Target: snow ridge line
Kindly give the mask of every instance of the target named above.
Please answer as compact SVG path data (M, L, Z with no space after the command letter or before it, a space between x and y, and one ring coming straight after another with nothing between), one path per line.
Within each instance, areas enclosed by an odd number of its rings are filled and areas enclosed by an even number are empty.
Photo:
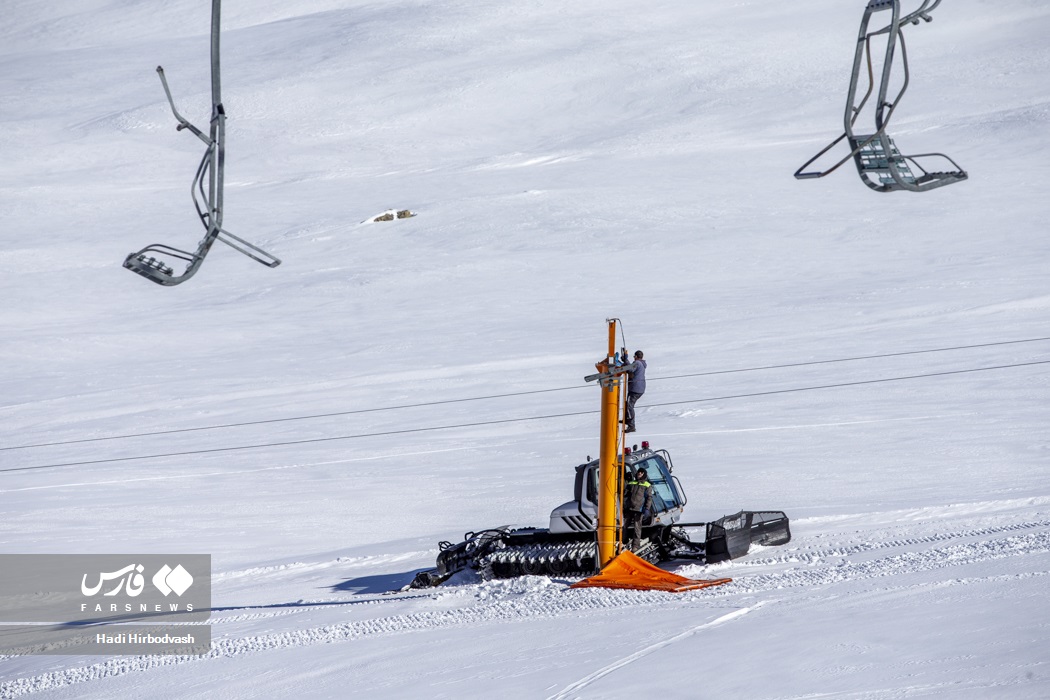
M912 552L859 563L842 562L816 570L794 570L736 579L730 586L672 595L657 592L586 590L567 590L541 576L482 584L481 589L472 589L478 606L414 613L243 638L213 640L211 652L198 656L143 656L111 658L99 663L0 683L0 698L16 698L28 694L121 675L210 658L239 656L269 650L346 641L374 635L394 634L505 621L548 618L590 610L618 609L623 607L708 604L711 599L787 588L825 586L836 583L908 574L1023 555L1050 553L1050 531L1008 537L1001 540L963 544L921 552ZM516 595L515 599L493 599L493 595ZM466 596L467 590L450 594Z
M794 569L778 573L752 576L735 579L732 593L755 593L781 588L823 586L848 581L853 581L922 572L950 567L980 563L1014 556L1050 553L1050 531L1009 537L1001 540L963 544L917 552L907 552L894 556L862 562L843 561L818 569ZM819 563L815 557L812 563Z
M740 562L739 565L747 567L762 566L781 563L792 563L838 556L842 557L876 550L942 542L963 538L980 537L1043 527L1050 527L1050 521L1045 520L998 526L992 526L957 532L939 533L926 536L875 542L866 542L840 547L831 547L806 553L794 552L778 556Z
M762 601L752 606L739 609L721 616L713 620L691 628L675 636L649 646L599 670L571 684L555 695L547 700L564 700L574 693L579 691L605 676L669 645L693 635L702 630L718 626L741 617L763 606L767 601Z

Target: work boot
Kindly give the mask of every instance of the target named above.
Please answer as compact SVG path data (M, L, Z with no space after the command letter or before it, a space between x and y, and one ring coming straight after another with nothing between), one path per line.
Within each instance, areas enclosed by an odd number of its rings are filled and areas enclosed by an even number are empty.
M635 426L631 425L630 425L625 428L624 432L627 433L631 433L636 431L636 430Z

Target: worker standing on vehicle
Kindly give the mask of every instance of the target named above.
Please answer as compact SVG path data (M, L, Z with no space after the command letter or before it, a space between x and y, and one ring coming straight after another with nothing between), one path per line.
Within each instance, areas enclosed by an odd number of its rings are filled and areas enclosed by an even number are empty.
M647 471L643 468L639 468L632 479L627 484L625 489L623 506L626 532L631 536L630 547L632 551L637 551L640 546L643 519L651 515L653 503L652 485L647 478Z
M626 425L625 433L635 432L636 428L635 421L635 403L644 394L646 386L645 373L647 365L642 350L634 352L634 362L624 367L630 375L628 383L628 392L626 404L625 421Z

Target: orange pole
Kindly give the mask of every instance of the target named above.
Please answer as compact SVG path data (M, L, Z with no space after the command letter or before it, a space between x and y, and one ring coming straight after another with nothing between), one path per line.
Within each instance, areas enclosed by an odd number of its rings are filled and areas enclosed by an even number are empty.
M598 504L598 524L597 529L599 562L601 567L606 566L617 554L619 539L617 516L620 496L616 469L619 456L619 422L622 376L610 376L600 379L600 387L602 391ZM608 322L608 357L596 365L600 372L607 373L614 368L616 332L616 320L611 318Z

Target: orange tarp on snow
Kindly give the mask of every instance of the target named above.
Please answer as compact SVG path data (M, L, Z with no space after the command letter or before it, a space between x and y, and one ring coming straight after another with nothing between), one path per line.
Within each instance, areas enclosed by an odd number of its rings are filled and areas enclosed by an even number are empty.
M618 555L596 575L572 584L571 588L595 587L646 590L659 590L671 592L679 592L704 588L728 583L733 579L727 578L708 580L685 578L659 568L628 551L624 551Z

